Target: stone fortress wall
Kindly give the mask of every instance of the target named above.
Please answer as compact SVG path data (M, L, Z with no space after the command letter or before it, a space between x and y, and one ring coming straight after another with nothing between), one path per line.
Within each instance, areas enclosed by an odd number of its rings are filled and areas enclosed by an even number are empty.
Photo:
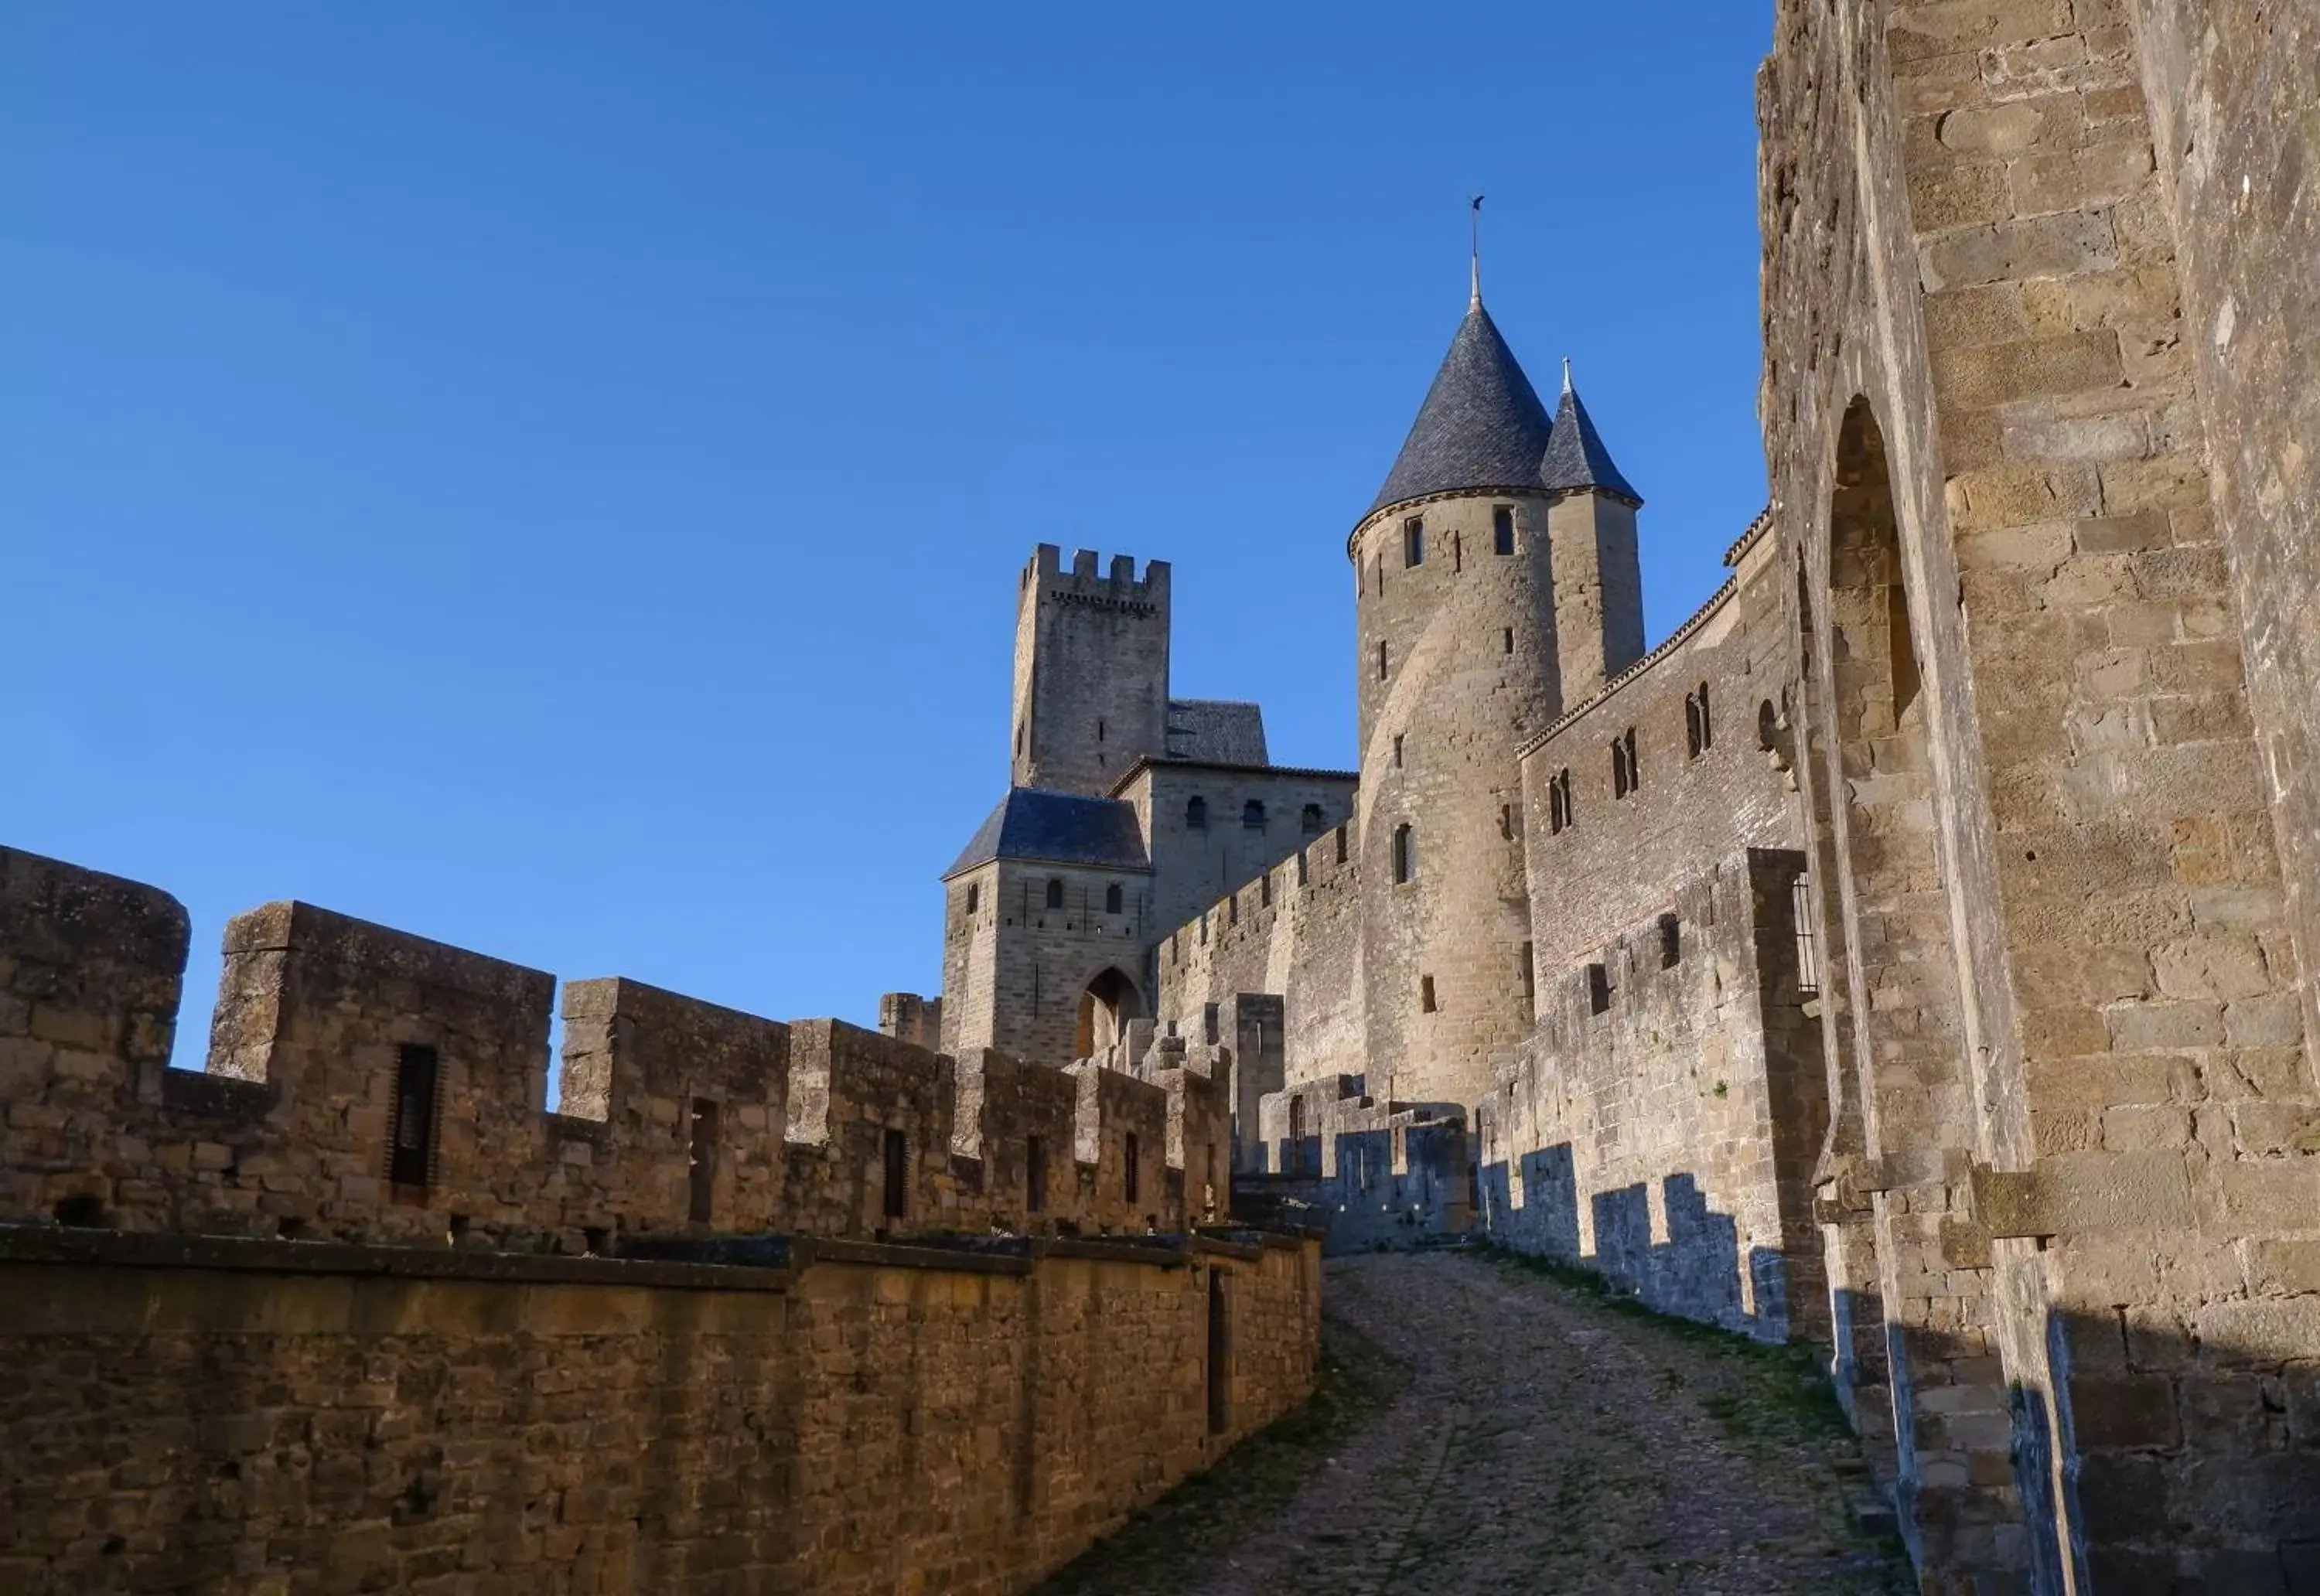
M2312 413L2311 149L2320 123L2310 9L2048 0L1791 2L1759 82L1766 358L1763 406L1782 559L1799 588L1798 766L1818 893L1831 1128L1816 1191L1830 1276L1835 1365L1886 1468L1931 1589L2294 1591L2320 1586L2320 1092L2310 1047L2310 785L2313 489L2301 466Z
M21 1394L0 1419L0 1585L28 1591L300 1577L425 1591L481 1577L592 1590L711 1590L813 1569L813 1590L879 1591L909 1574L958 1591L1018 1591L1301 1397L1313 1377L1319 1283L1315 1246L1291 1237L1189 1229L1224 1202L1229 1174L1223 1084L1184 1066L1135 1079L1094 1066L1053 1070L987 1051L960 1061L830 1020L782 1025L619 979L566 984L561 1112L544 1112L552 976L293 902L232 920L206 1072L168 1068L187 948L185 911L158 889L0 849L0 1273L17 1308L0 1332Z

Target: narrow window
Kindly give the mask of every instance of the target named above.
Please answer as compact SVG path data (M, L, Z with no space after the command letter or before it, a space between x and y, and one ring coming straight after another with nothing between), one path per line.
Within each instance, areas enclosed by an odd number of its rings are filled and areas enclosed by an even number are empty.
M1436 1002L1434 978L1428 974L1420 976L1420 1004L1422 1012L1432 1013L1436 1011Z
M1261 906L1270 907L1273 900L1272 871L1267 870L1259 879Z
M1241 821L1244 830L1263 830L1266 822L1265 807L1262 802L1253 799L1245 803Z
M1493 509L1493 536L1494 552L1500 556L1511 556L1515 550L1514 509L1509 505L1499 505Z
M1309 836L1318 835L1323 828L1323 811L1319 803L1308 803L1302 807L1300 814L1300 828L1302 834Z
M1207 1392L1209 1432L1213 1435L1225 1434L1229 1427L1229 1386L1228 1352L1228 1313L1223 1271L1211 1265L1209 1274L1207 1315Z
M1127 1202L1134 1202L1139 1200L1140 1187L1140 1146L1137 1133L1128 1132L1124 1135L1123 1196Z
M977 912L979 906L979 884L970 884L966 890L965 912L970 916Z
M1065 906L1065 883L1059 878L1049 878L1046 884L1045 907L1057 911Z
M1026 1152L1026 1211L1036 1212L1043 1211L1047 1204L1047 1149L1044 1138L1036 1135L1028 1138Z
M1389 662L1388 643L1382 639L1377 647L1377 673L1380 680L1387 679L1389 672Z
M1520 978L1523 993L1527 1001L1534 1000L1536 995L1535 952L1533 942L1526 941L1520 947Z
M1209 939L1209 916L1205 912L1199 919L1199 944L1205 947Z
M1016 727L1015 739L1015 754L1020 758L1024 751L1026 729L1025 724L1020 721Z
M1105 912L1111 914L1119 914L1123 911L1124 894L1122 887L1117 884L1107 885L1105 898Z
M1424 557L1424 527L1422 518L1410 518L1403 523L1404 558L1405 567L1413 567L1422 564Z
M690 1199L689 1217L693 1223L707 1224L712 1218L720 1114L719 1105L711 1100L693 1099L691 1104L689 1152Z
M1402 767L1404 761L1404 740L1402 735L1397 733L1392 739L1392 764L1397 768Z
M1406 884L1415 878L1415 857L1414 838L1411 827L1406 823L1396 828L1391 838L1391 864L1394 881L1399 884Z
M432 1174L438 1084L438 1054L433 1047L420 1045L404 1045L398 1047L394 1120L390 1131L387 1176L390 1183L421 1190L430 1183Z
M1813 898L1809 875L1799 875L1791 886L1791 914L1795 928L1799 974L1798 982L1800 993L1806 995L1817 995L1819 986L1815 939L1817 915Z
M1708 683L1702 682L1696 692L1699 709L1699 739L1701 752L1713 748L1713 726Z
M1570 769L1563 767L1551 779L1549 784L1549 804L1550 835L1558 834L1572 825L1573 817Z
M1237 891L1228 898L1228 923L1234 925L1238 924L1238 898Z
M1594 1015L1607 1012L1610 1005L1611 991L1607 967L1603 964L1594 963L1587 966L1587 977L1590 1011Z
M902 1129L886 1129L883 1138L884 1190L883 1213L887 1219L899 1219L906 1216L909 1182L908 1138Z
M1382 554L1381 551L1375 558L1375 587L1378 594L1382 599L1386 588L1385 569Z
M1300 886L1308 885L1310 877L1309 855L1304 849L1300 849L1296 855L1296 874L1297 884Z
M1106 724L1103 719L1100 718L1097 724L1097 740L1101 742L1105 740L1106 733Z
M1511 627L1502 629L1502 653L1510 656L1514 651L1514 634Z
M1629 728L1612 742L1611 747L1615 799L1623 799L1636 790L1639 784L1636 751L1635 729Z
M1348 838L1346 826L1341 823L1335 830L1336 845L1336 862L1339 864L1346 864L1348 857Z
M1454 530L1453 540L1454 572L1463 571L1463 535L1459 532Z
M1697 697L1688 693L1684 703L1687 757L1695 759L1699 757L1703 748L1699 708Z
M1185 812L1185 824L1187 829L1196 830L1206 830L1208 821L1208 808L1204 796L1194 795L1188 801Z
M1202 1020L1204 1043L1212 1046L1217 1045L1219 1038L1219 1004L1211 1002L1203 1005Z
M1660 915L1657 924L1660 945L1661 966L1663 969L1674 967L1681 959L1681 923L1678 916L1672 913Z

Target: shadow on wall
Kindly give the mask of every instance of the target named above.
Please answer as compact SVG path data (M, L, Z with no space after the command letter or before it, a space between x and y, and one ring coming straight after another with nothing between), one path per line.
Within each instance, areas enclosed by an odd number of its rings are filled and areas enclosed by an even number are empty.
M2061 1310L2042 1315L2044 1374L2013 1368L2004 1384L1928 1385L1990 1354L1980 1340L1884 1323L1881 1352L1858 1362L1839 1353L1834 1374L1860 1428L1890 1432L1894 1449L1876 1465L1912 1556L1922 1569L1928 1546L1960 1551L2026 1580L2028 1591L2246 1591L2284 1596L2320 1593L2320 1365L2297 1325L2307 1298L2252 1299L2229 1333L2129 1322L2129 1316ZM1840 1325L1864 1306L1842 1290L1833 1294ZM1995 1498L1983 1486L2007 1477L2013 1490Z
M1593 1252L1583 1252L1572 1148L1566 1143L1527 1153L1512 1170L1503 1160L1484 1165L1476 1173L1477 1229L1520 1250L1558 1259L1600 1274L1656 1310L1716 1324L1767 1342L1787 1341L1791 1332L1785 1263L1778 1250L1758 1247L1746 1249L1745 1265L1736 1220L1710 1209L1693 1174L1669 1174L1659 1183L1663 1220L1655 1227L1648 1187L1641 1183L1594 1194L1590 1204Z

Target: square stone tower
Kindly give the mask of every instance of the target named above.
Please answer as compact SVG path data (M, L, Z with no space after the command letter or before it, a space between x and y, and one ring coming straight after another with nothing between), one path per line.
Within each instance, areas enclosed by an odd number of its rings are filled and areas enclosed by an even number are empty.
M1139 582L1132 556L1114 556L1107 574L1099 575L1099 555L1080 549L1069 572L1063 570L1058 546L1041 544L1024 569L1020 581L1013 690L1011 785L1103 795L1140 757L1164 756L1167 747L1171 570L1165 561L1149 561Z

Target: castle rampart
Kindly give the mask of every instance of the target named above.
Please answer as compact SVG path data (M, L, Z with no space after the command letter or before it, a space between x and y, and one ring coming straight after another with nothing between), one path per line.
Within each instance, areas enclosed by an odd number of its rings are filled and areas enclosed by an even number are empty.
M168 1068L188 944L186 914L166 893L24 853L0 851L0 1289L14 1303L0 1346L24 1396L0 1420L0 1587L24 1591L248 1585L291 1569L327 1588L435 1589L444 1582L699 1593L775 1584L868 1596L910 1579L992 1596L1020 1591L1301 1398L1314 1377L1319 1288L1317 1244L1284 1235L1185 1233L1227 1198L1223 1088L1181 1056L1140 1080L1090 1062L1062 1071L983 1052L965 1063L829 1020L779 1024L616 978L566 984L562 1112L544 1111L551 976L299 903L273 903L231 921L208 1072Z
M1537 1027L1520 1061L1477 1111L1478 1225L1511 1244L1592 1267L1635 1290L1650 1305L1778 1341L1821 1326L1826 1315L1812 1206L1812 1174L1826 1125L1826 1088L1814 1000L1812 948L1795 911L1803 857L1791 851L1745 849L1664 894L1660 911L1561 972L1540 992Z
M159 891L13 850L0 850L0 1056L10 1108L0 1146L0 1222L62 1221L140 1230L603 1252L631 1235L789 1230L841 1237L1029 1230L1172 1231L1223 1207L1224 1189L1201 1148L1188 1213L1184 1170L1167 1165L1173 1093L1199 1097L1196 1125L1213 1118L1207 1080L1182 1072L1165 1086L1085 1066L1077 1074L981 1056L973 1066L834 1020L782 1025L618 978L566 984L561 1112L544 1110L551 976L299 903L275 903L232 920L207 1073L168 1069L186 949L184 911ZM1036 1133L1052 1151L1041 1203L1029 1203L1018 1141ZM962 1073L975 1083L971 1110L957 1106Z

